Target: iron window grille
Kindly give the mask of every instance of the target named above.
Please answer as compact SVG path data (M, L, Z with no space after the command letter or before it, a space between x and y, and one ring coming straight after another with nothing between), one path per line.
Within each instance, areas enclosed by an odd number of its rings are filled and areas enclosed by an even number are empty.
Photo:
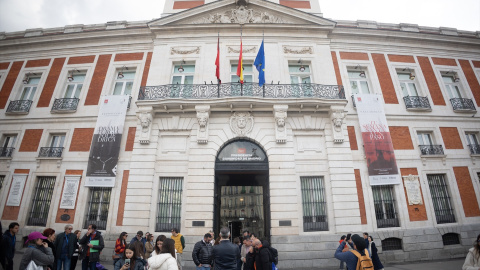
M106 229L109 210L110 201L111 195L111 188L105 187L90 187L90 194L88 204L88 209L84 223L85 230L91 224L95 224L98 230L104 230Z
M303 210L303 224L305 232L312 231L328 231L328 220L327 215L325 190L324 181L323 177L314 176L312 177L301 177L302 202Z
M449 245L455 245L460 244L460 241L459 234L455 233L447 233L443 235L442 234L442 239L444 246Z
M443 174L435 174L431 175L427 175L428 182L433 203L437 224L448 223L452 223L456 222L455 217L448 190L447 183Z
M393 193L393 186L387 185L382 185L378 186L372 186L375 212L377 223L377 228L399 227L399 222L396 210L394 194Z
M0 175L0 190L1 192L4 183L5 177L5 175Z
M402 240L398 238L393 238L393 237L391 238L387 238L381 241L383 251L396 250L402 250Z
M183 185L183 177L160 177L160 186L158 194L158 199L156 221L156 231L160 232L164 232L171 231L172 228L180 228L181 222L182 191Z
M45 177L38 177L34 191L31 207L29 214L27 225L34 226L46 226L49 212L50 205L52 198L56 177L49 176Z

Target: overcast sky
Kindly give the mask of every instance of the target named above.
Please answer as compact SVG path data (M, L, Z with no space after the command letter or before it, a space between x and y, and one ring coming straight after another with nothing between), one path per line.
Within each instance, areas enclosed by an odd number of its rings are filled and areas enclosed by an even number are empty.
M21 31L32 28L45 28L60 27L73 24L93 24L124 20L135 21L150 20L154 18L159 18L162 12L165 0L79 0L75 1L61 0L0 0L0 32L8 32ZM335 20L371 20L386 23L410 23L422 26L442 27L451 27L461 30L480 31L480 0L404 0L400 1L378 0L319 0L323 17Z

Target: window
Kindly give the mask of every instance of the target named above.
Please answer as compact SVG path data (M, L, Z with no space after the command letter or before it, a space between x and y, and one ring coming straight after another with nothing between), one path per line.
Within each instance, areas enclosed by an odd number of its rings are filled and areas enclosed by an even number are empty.
M49 210L56 179L55 177L48 176L46 177L38 177L34 191L33 196L32 202L27 224L31 226L46 226L49 212Z
M73 74L71 75L73 79L73 80L67 82L64 98L79 98L83 85L86 75L87 74Z
M328 227L327 212L326 205L324 181L323 177L301 177L302 202L303 210L303 224L305 232L312 231L327 231Z
M49 147L41 147L39 155L39 157L61 157L64 148L65 134L52 134L51 137Z
M245 63L244 61L243 66L243 71L244 79L244 83L254 82L254 80L253 78L255 77L253 71L254 70L253 65L252 63ZM238 63L231 65L231 82L234 83L239 82L240 79L236 74L238 66Z
M13 152L17 136L15 135L4 135L3 137L2 144L0 150L0 157L11 157Z
M432 134L429 132L418 132L417 135L419 144L420 152L421 150L421 155L444 155L444 153L442 145L435 145L434 142Z
M393 186L389 185L382 185L378 186L372 186L375 212L377 223L377 228L399 227L399 222L397 216L394 195L393 190Z
M28 82L24 84L23 89L20 96L19 100L33 100L35 93L37 89L38 84L40 80L40 76L37 76L33 77L27 77L24 82Z
M87 212L84 224L84 229L88 228L88 225L92 224L96 225L98 230L105 230L106 228L109 209L110 200L111 196L111 188L101 187L91 187L90 190L90 194L88 204Z
M408 71L405 72L405 68L404 70L398 71L397 72L403 96L405 97L408 96L419 96L417 89L415 80L415 76L412 77L413 74Z
M387 238L381 241L382 245L382 249L383 251L394 250L402 250L402 240L398 238L395 238L391 237L393 238Z
M291 82L291 84L295 84L310 83L312 82L311 77L311 70L309 65L293 64L289 64L289 71Z
M363 71L358 67L354 69L353 68L348 70L348 75L350 83L352 94L366 94L370 93L368 82L366 75L367 74Z
M455 245L460 244L460 241L459 234L455 233L447 233L443 235L442 234L442 238L444 246L449 245Z
M443 174L432 174L427 176L429 186L435 213L437 224L447 223L452 223L456 221L448 190L447 183Z
M466 133L467 144L470 150L471 154L480 154L480 146L478 142L478 137L476 133Z
M160 177L160 186L158 196L158 202L156 220L156 227L155 231L164 232L169 231L173 228L180 228L181 222L181 206L182 198L183 178L177 177ZM231 201L229 204L231 205Z
M4 184L5 176L6 175L0 175L0 193Z
M172 84L193 84L194 75L195 71L195 65L175 65L174 68L172 78ZM182 69L180 69L183 68L183 72Z
M130 70L123 68L122 70L117 72L116 78L114 86L113 95L131 95L136 71L134 70Z
M454 73L449 71L449 72L442 74L442 78L448 94L450 98L462 98L460 82L459 84L458 79Z

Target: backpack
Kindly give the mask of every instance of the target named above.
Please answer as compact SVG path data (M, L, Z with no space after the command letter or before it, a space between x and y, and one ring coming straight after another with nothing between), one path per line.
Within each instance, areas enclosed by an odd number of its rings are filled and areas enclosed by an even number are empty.
M278 265L278 253L277 249L274 248L270 246L268 249L269 249L270 254L272 257L273 258L272 261L275 265Z
M354 250L350 250L358 259L356 270L374 270L373 263L370 257L367 249L365 249L365 255L362 256L358 251Z

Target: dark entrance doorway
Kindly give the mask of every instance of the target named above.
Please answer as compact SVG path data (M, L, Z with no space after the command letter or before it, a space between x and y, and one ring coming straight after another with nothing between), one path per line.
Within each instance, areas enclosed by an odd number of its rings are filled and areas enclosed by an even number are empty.
M247 140L236 140L226 145L220 150L216 160L215 171L215 186L214 229L217 236L221 227L229 227L231 232L232 239L241 236L244 230L248 230L256 234L256 237L270 239L270 209L269 194L268 161L265 152L256 144Z

